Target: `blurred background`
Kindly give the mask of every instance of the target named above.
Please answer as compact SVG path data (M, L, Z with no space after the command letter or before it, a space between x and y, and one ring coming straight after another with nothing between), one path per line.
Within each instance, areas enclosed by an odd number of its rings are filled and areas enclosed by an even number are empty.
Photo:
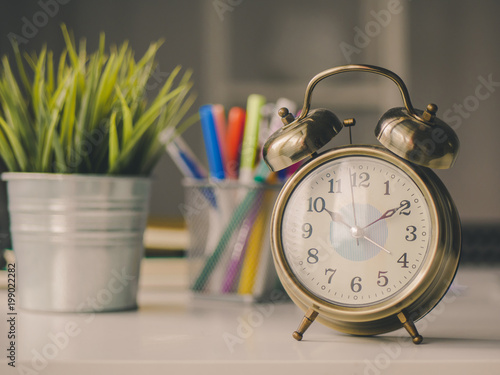
M157 89L177 64L193 69L198 100L193 110L206 103L222 103L227 109L235 105L245 107L247 96L252 93L262 94L271 102L283 96L302 104L306 84L314 75L327 68L352 63L380 65L397 73L407 84L414 106L423 110L431 101L439 106L438 116L454 128L461 141L461 152L453 169L437 172L447 186L459 209L464 226L464 240L467 247L466 259L499 260L500 224L500 127L498 123L500 112L500 46L498 42L500 3L493 0L478 1L384 0L371 1L229 0L135 0L41 0L37 1L3 1L0 16L0 54L11 54L9 38L15 37L26 51L39 50L44 43L56 51L62 50L64 44L59 25L64 21L77 39L86 37L88 50L97 49L99 33L105 31L108 43L120 43L127 39L140 57L151 42L163 38L165 42L158 54L159 65L151 81L151 94ZM398 90L392 83L377 76L352 73L334 77L322 82L314 92L312 107L328 107L341 118L355 117L357 122L353 135L355 143L377 143L372 131L380 116L390 108L402 105ZM152 216L182 222L179 206L183 200L182 177L169 157L165 155L155 170L151 211ZM187 131L185 138L202 160L206 160L200 126L196 124ZM348 140L346 131L334 140L334 145L344 145Z

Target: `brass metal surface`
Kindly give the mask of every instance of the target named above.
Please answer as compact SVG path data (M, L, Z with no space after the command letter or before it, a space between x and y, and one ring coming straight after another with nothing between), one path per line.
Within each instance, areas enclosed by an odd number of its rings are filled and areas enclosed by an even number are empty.
M404 312L400 312L397 316L400 321L409 334L412 338L413 343L418 345L419 344L423 341L423 337L419 334L412 319L407 316Z
M362 65L352 64L348 65L335 67L321 72L312 78L306 89L303 107L300 115L295 121L299 121L305 118L310 108L312 92L316 85L322 80L326 78L337 74L349 72L364 72L376 74L383 76L391 80L396 84L400 91L405 107L410 115L422 121L424 121L414 110L407 88L402 79L395 73L387 69L381 67L370 65Z
M305 332L315 320L319 313L315 309L311 308L309 308L306 312L299 326L296 331L294 331L292 335L297 341L301 341Z
M294 114L289 113L289 111L287 108L283 107L278 111L278 114L281 118L283 124L286 125L287 125L294 121L295 119L293 115Z
M263 151L264 160L272 171L277 171L288 167L309 156L327 144L343 127L342 122L330 111L326 109L315 109L309 113L308 117L298 122L294 121L288 125L283 126L280 130L271 135L264 146ZM287 113L284 118L286 122L289 114Z
M391 109L384 114L379 121L375 129L375 134L377 138L385 147L401 157L416 164L431 168L444 169L452 167L458 155L459 147L460 143L456 134L452 128L435 116L435 112L429 111L429 108L437 110L437 106L430 104L427 111L423 112L419 110L414 110L423 118L428 119L428 122L422 122L409 115L407 109L403 108L395 108Z
M386 148L398 155L416 164L432 168L450 168L454 163L457 157L459 149L459 143L458 138L452 128L436 117L437 105L429 104L425 112L414 108L407 89L402 79L391 71L380 67L369 65L357 65L353 64L331 68L320 73L313 77L306 88L303 107L299 116L295 120L288 110L281 112L284 126L269 138L263 148L264 159L271 170L276 171L287 167L301 160L318 151L340 132L342 124L334 114L325 108L309 112L313 90L321 80L334 75L347 72L366 72L380 75L389 79L397 85L403 99L404 107L391 109L384 114L378 123L375 132L376 137Z

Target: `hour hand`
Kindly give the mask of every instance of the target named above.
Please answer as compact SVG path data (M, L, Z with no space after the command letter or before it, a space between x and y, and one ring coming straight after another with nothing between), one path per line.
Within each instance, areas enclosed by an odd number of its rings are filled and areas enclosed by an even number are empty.
M391 217L396 213L399 208L398 206L398 208L390 209L383 213L379 218L365 226L361 229L364 229L376 223L377 222L387 218Z
M330 215L332 221L338 222L343 224L350 228L351 228L351 226L345 222L344 218L343 217L340 213L331 211L325 208L324 210Z

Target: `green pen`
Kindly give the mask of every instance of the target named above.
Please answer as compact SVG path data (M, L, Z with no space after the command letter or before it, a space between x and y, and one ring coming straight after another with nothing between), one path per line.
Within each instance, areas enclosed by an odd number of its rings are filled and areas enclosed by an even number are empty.
M258 146L261 115L261 108L266 104L266 99L263 95L253 94L247 98L246 119L242 145L240 163L239 180L242 185L248 184L253 181L254 169Z

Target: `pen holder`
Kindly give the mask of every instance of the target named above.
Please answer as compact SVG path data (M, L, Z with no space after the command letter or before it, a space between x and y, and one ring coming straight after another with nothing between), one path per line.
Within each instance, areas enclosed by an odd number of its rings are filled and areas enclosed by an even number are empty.
M269 223L273 205L282 185L255 184L243 185L235 181L214 182L185 180L183 184L185 189L185 203L180 207L188 226L190 243L188 252L190 287L196 297L206 297L214 299L225 299L259 301L267 301L280 298L282 289L274 269L270 247Z

